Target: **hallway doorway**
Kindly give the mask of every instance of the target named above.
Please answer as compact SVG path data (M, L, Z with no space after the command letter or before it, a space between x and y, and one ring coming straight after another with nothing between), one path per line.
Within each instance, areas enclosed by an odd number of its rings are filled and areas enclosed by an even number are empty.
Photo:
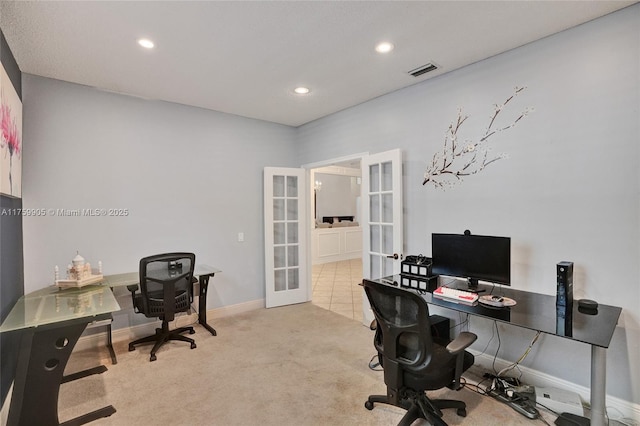
M362 259L352 259L336 262L312 265L312 303L325 309L330 310L351 319L362 322L363 318L362 309L363 306L362 301L363 293L361 285L362 279Z

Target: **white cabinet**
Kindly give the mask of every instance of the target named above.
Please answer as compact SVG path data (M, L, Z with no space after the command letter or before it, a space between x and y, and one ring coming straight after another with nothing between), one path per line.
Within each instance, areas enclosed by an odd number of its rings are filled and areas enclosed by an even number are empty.
M333 228L317 228L312 230L312 242L313 246L312 251L313 255L312 264L320 264L363 257L362 256L362 227L358 226L344 226Z

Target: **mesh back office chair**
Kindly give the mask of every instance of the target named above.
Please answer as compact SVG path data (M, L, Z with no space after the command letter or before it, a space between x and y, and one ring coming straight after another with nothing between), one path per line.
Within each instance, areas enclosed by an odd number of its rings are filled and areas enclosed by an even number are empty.
M161 328L157 328L155 334L129 343L129 351L133 351L138 344L155 343L150 353L150 361L156 361L156 353L163 344L170 340L177 340L189 342L192 349L196 348L195 340L180 334L188 331L191 335L195 333L193 327L182 327L169 331L169 322L174 320L175 313L189 311L192 300L192 289L195 254L191 253L167 253L141 258L139 267L140 293L136 292L138 286L127 286L132 294L133 304L135 312L142 313L147 317L159 318L162 322Z
M426 390L435 390L447 387L457 390L461 388L460 375L474 363L473 355L464 350L476 340L477 336L469 332L461 332L458 337L445 347L433 341L429 316L428 306L424 300L414 292L366 280L363 285L377 322L374 341L384 373L384 380L387 387L387 395L370 395L364 406L371 411L376 403L383 403L405 408L407 412L398 425L409 425L418 418L423 418L435 425L447 425L441 418L443 408L456 408L458 416L466 416L466 406L464 402L452 400L430 400L426 395Z

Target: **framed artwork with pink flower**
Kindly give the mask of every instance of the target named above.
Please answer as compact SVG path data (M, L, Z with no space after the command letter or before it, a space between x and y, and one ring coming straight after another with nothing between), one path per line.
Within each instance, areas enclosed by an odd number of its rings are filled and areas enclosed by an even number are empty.
M0 185L0 193L17 198L21 198L22 157L22 103L4 67L0 64Z

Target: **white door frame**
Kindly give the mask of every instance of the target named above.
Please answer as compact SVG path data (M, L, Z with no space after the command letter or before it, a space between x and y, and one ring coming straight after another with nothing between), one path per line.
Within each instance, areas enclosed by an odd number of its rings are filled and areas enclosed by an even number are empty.
M313 197L314 183L310 176L311 170L313 169L330 166L339 163L357 160L359 160L362 168L362 159L370 154L368 152L362 152L337 158L324 160L318 162L303 164L301 168L305 169L307 174L307 179L309 183L307 190L308 202L308 211L312 213L311 207L313 203ZM306 232L307 250L307 265L309 265L307 270L308 278L308 282L312 282L311 277L313 267L312 262L312 245L311 230L312 226L308 226ZM361 195L360 200L360 211L362 211L363 205L363 198ZM310 292L309 296L309 300L311 300L312 295ZM312 292L312 287L309 291Z
M347 161L359 160L364 183L365 173L369 173L368 169L364 170L365 159L374 159L383 158L390 155L392 160L396 155L399 155L399 169L394 168L394 179L398 181L399 188L394 188L394 195L393 200L394 210L401 215L393 221L399 222L401 226L393 227L399 230L400 234L394 233L394 240L393 244L395 252L402 256L404 230L402 224L402 211L403 203L402 199L403 193L402 186L403 182L402 169L403 164L402 153L401 149L396 149L374 154L365 152L303 165L301 167L307 170L308 190L308 211L311 212L312 201L313 197L314 183L310 176L311 169L320 168ZM312 260L311 235L311 225L306 230L307 251L308 277L310 283L311 281ZM368 301L363 295L363 325L368 326L373 318ZM365 211L368 207L369 198L367 194L361 194L360 201L360 211L368 217L368 215ZM363 240L363 251L362 250L363 269L363 277L367 276L364 270L366 263L364 256L369 256L369 252L365 252L365 245ZM400 273L400 262L396 260L393 264L393 273ZM367 226L363 226L363 239L366 237Z

